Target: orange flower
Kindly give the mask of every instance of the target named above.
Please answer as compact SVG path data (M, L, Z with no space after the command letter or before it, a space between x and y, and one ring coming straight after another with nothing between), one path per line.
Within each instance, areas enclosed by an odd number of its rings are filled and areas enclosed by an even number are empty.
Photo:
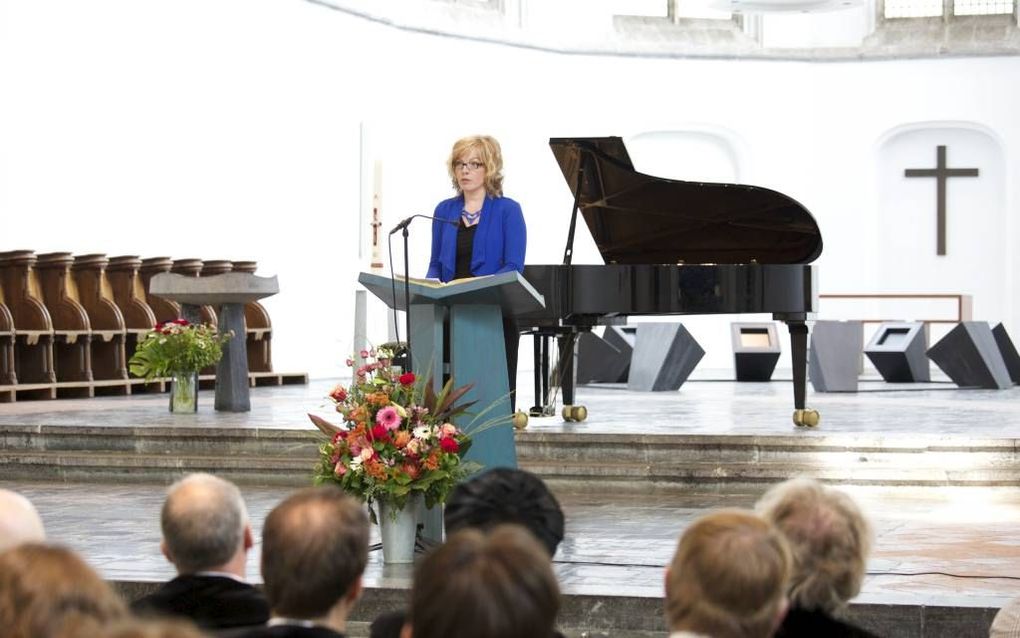
M423 467L428 470L432 471L438 469L439 465L439 457L438 453L434 449L423 462Z
M389 395L384 392L379 392L371 394L367 397L368 402L377 406L382 407L386 406L390 404L390 399Z
M394 441L395 444L398 449L403 449L411 439L411 433L405 430L397 431Z
M369 476L378 480L385 480L387 476L386 467L385 465L377 460L372 460L365 463L365 473Z

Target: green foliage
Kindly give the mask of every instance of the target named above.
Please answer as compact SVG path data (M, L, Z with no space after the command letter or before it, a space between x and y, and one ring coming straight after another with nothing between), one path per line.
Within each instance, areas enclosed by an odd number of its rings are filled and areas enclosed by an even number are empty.
M182 319L159 323L139 344L135 353L129 361L129 369L133 375L149 379L196 372L218 362L222 355L222 345L233 335L219 335L214 327L204 324L192 324Z

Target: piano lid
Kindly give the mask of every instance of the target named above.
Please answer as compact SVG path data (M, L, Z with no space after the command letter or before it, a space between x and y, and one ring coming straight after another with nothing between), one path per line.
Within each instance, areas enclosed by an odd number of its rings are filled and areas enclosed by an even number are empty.
M794 264L810 263L822 253L822 239L816 222L804 207L788 196L762 187L734 184L690 182L650 176L635 171L621 137L596 138L551 138L550 145L573 195L577 198L578 173L583 169L578 202L582 214L606 263L629 264L666 264L745 263Z

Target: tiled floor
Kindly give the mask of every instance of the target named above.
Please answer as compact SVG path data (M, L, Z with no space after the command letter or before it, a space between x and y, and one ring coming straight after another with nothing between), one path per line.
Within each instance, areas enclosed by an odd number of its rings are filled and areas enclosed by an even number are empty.
M947 384L890 387L877 381L863 382L859 394L809 394L809 404L823 412L823 427L815 431L796 431L788 422L792 401L789 383L746 384L704 381L689 382L677 393L638 394L616 387L580 388L578 399L589 407L590 419L582 424L564 424L555 418L534 419L529 427L542 432L579 432L789 435L900 438L929 437L967 441L1020 438L1020 388L1002 391L958 390ZM1020 594L1020 490L1013 488L848 488L875 523L877 540L861 601L993 606ZM609 502L596 496L568 496L563 503L568 516L568 535L555 559L565 592L661 596L662 570L683 527L705 510L721 506L751 506L759 493L740 491L733 493L710 492L638 498L621 496ZM8 482L2 486L24 492L40 509L52 540L72 546L111 579L164 580L172 571L159 554L158 512L163 496L163 486ZM212 393L204 393L199 414L182 418L166 414L165 396L26 402L0 405L0 424L175 426L213 426L247 428L307 428L305 412L329 409L321 398L332 382L320 381L310 385L254 389L250 414L219 414L211 409ZM281 488L243 488L256 531L268 510L289 491ZM384 568L376 552L369 566L369 585L406 585L410 577L407 568ZM249 559L249 577L258 581L257 551ZM520 386L525 393L529 381L522 376ZM530 405L531 396L523 395L521 405Z

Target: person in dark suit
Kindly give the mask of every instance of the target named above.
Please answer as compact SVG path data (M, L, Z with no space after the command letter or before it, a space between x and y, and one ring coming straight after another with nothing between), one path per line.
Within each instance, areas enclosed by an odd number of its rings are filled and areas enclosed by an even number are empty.
M236 485L212 475L198 473L188 475L170 487L161 512L162 553L177 568L178 576L148 595L135 601L131 607L138 615L181 617L191 620L202 629L213 630L262 625L269 619L269 606L261 592L244 580L247 554L253 545L253 536L243 499Z
M457 195L438 203L433 216L439 220L433 222L431 252L427 276L443 281L515 271L523 273L527 239L525 223L521 207L517 202L503 195L503 163L500 145L494 137L477 135L455 141L446 165ZM503 323L511 406L514 410L519 336L517 323L513 316L504 314Z
M782 533L790 545L793 557L793 571L788 592L790 608L776 636L782 638L821 636L836 638L876 638L874 634L839 617L845 610L849 601L859 593L866 571L866 564L872 541L872 531L869 523L855 502L846 494L810 479L799 478L776 485L763 495L755 507L759 513Z
M266 626L231 635L246 638L343 638L348 616L362 592L362 577L368 558L369 522L363 507L335 485L300 490L287 498L271 511L264 522L261 568L266 593L271 609L271 616Z

